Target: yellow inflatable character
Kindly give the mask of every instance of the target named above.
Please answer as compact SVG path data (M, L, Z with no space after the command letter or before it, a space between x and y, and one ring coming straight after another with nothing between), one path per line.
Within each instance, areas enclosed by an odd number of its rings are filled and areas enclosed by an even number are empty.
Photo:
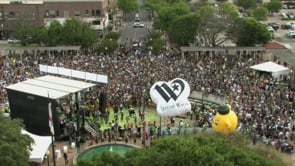
M238 120L237 116L234 111L231 110L231 106L228 104L223 105L219 106L216 114L213 119L212 128L217 132L221 132L226 134L231 132L235 130L236 129L238 124Z

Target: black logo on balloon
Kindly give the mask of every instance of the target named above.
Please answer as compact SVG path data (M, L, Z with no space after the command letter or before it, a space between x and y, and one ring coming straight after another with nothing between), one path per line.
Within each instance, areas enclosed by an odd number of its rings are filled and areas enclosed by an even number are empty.
M155 88L157 91L162 97L166 102L170 102L168 101L172 98L175 102L177 99L182 93L184 89L185 85L183 81L178 79L175 79L171 84L172 89L165 83L164 82L161 86L157 85L156 84Z

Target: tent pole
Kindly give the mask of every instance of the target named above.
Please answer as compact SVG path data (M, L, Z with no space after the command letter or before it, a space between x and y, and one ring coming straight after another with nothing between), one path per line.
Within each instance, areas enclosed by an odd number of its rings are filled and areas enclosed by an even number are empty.
M53 156L52 154L53 158L53 165L56 166L55 155L54 141L54 137L55 136L51 135L52 145L52 150ZM49 158L48 157L48 159L49 159Z

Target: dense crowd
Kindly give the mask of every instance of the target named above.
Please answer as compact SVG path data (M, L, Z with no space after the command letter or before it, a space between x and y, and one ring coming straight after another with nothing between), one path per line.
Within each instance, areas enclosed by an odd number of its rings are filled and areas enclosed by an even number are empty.
M288 140L292 139L291 133L295 130L292 121L294 117L294 89L287 85L287 86L281 84L269 74L256 72L248 68L255 64L257 64L263 61L263 55L222 55L209 56L205 54L196 57L189 54L183 58L164 44L162 51L156 55L152 55L147 48L122 45L116 54L107 55L82 50L75 54L55 52L43 52L36 56L26 54L14 56L5 56L1 58L0 91L0 102L3 103L7 102L6 92L3 86L8 85L44 74L39 72L39 64L43 64L68 68L100 74L104 74L108 76L109 84L102 85L107 93L107 99L109 103L117 104L122 103L126 106L131 104L139 106L144 95L148 99L148 92L150 87L157 81L168 81L174 78L179 77L187 81L191 87L191 91L204 91L205 94L211 94L228 99L239 119L239 130L248 133L253 136L254 140L259 138L271 140L278 139L283 139ZM196 109L203 112L200 114L195 112L197 121L201 122L200 126L205 123L211 123L213 114L211 109ZM100 90L99 88L92 95L97 96ZM281 79L287 81L291 78L287 76Z

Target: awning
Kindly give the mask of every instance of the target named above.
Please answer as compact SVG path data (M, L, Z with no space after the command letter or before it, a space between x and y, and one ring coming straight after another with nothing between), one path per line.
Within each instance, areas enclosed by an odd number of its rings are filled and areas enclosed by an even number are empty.
M32 150L30 151L29 162L42 163L45 155L47 151L50 146L52 141L50 136L40 136L27 132L29 131L23 130L20 132L24 135L27 135L31 137L34 141L34 142L31 146Z

